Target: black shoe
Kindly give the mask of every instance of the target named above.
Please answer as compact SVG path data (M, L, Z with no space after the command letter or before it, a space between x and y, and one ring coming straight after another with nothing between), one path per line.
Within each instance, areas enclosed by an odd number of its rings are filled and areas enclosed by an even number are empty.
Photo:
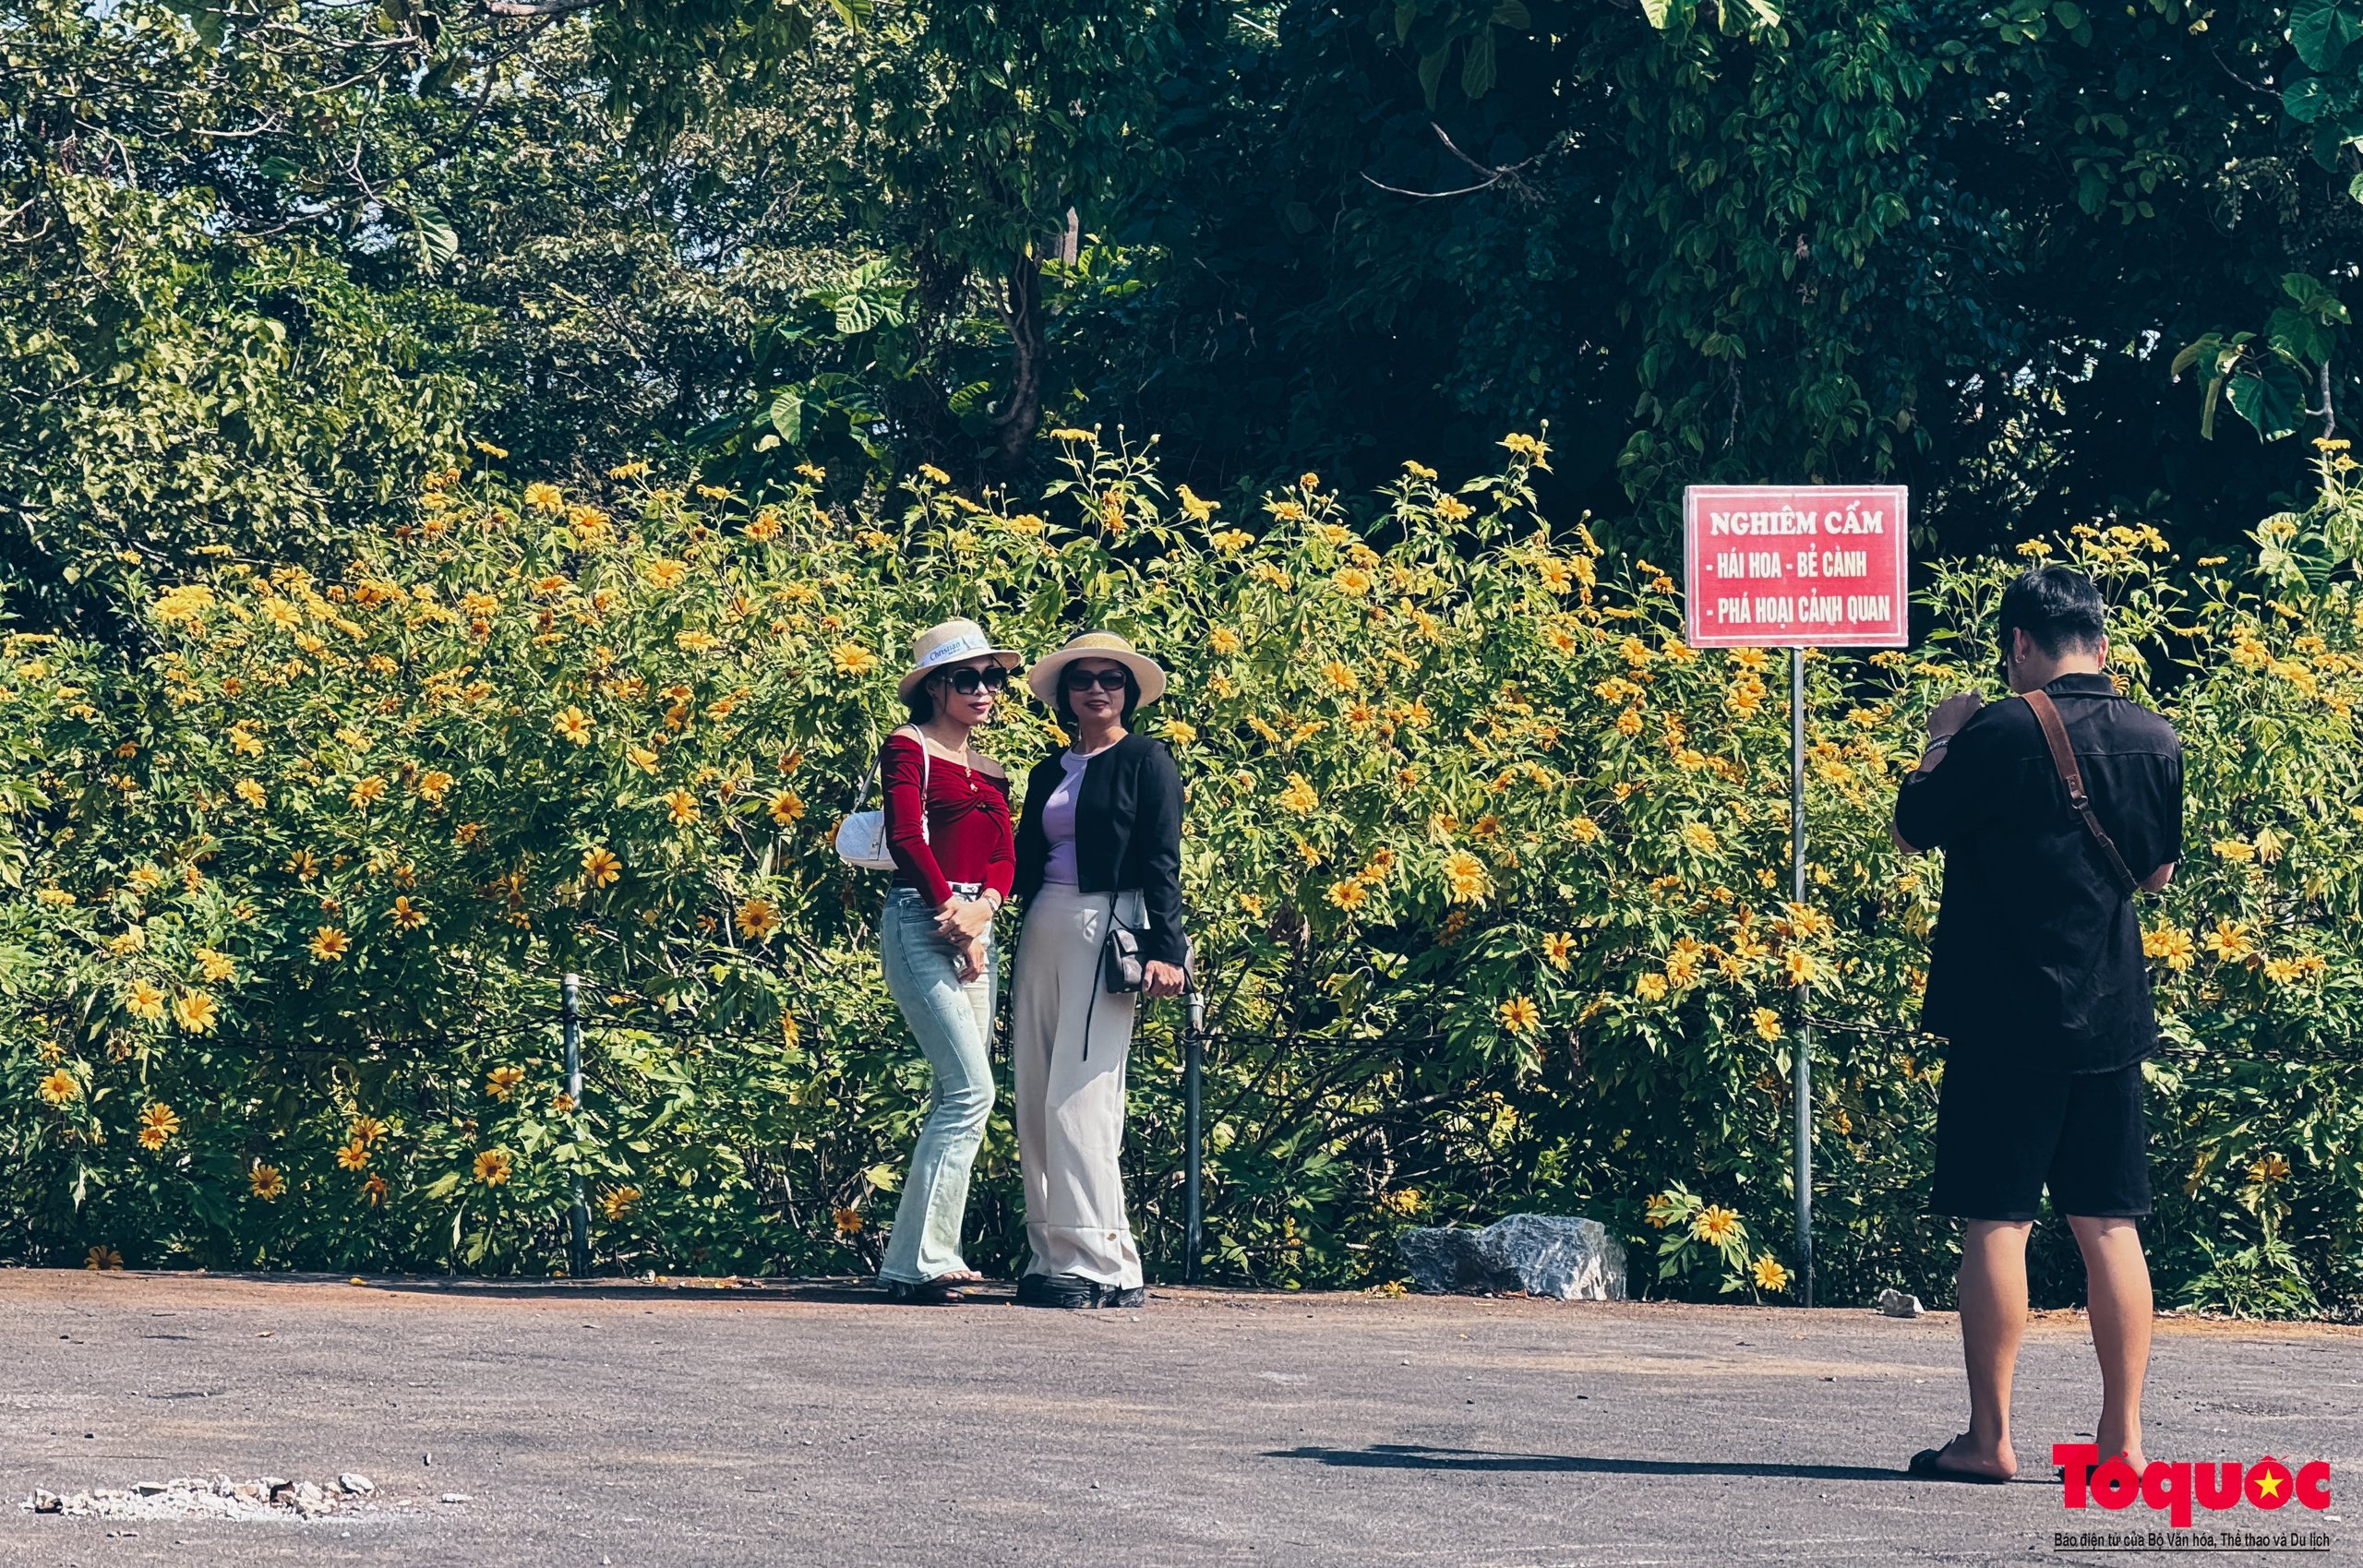
M1104 1285L1097 1287L1097 1299L1093 1304L1100 1309L1138 1309L1146 1306L1146 1297L1145 1287L1137 1286L1129 1287Z
M966 1293L954 1282L938 1279L918 1283L882 1279L881 1284L888 1301L897 1304L931 1306L961 1304L966 1300Z
M1050 1275L1030 1273L1020 1279L1015 1297L1016 1305L1067 1310L1089 1308L1095 1305L1098 1287L1094 1283L1072 1275Z

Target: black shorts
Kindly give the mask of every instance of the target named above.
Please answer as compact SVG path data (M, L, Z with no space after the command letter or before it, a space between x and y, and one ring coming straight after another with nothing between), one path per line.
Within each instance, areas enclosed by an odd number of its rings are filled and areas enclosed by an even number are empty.
M2139 1061L2106 1072L2070 1075L2033 1072L1987 1060L1981 1052L1956 1049L1946 1066L1939 1104L1932 1212L1979 1220L2032 1221L2046 1186L2056 1213L2093 1217L2140 1217L2152 1213L2141 1068Z

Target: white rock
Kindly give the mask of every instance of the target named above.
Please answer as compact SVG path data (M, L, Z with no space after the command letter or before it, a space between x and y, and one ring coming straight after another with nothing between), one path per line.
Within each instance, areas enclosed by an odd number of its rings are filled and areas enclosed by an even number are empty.
M1882 1290L1876 1304L1877 1310L1888 1316L1901 1318L1916 1318L1924 1313L1925 1309L1916 1296L1901 1292L1890 1287Z
M467 1494L453 1492L441 1493L439 1501L445 1503L458 1504L471 1502L472 1498Z
M366 1495L374 1490L374 1484L367 1476L357 1473L348 1472L339 1475L338 1484L342 1490L351 1495Z
M43 1514L62 1513L65 1501L57 1494L42 1490L36 1490L32 1495L31 1507L33 1512Z

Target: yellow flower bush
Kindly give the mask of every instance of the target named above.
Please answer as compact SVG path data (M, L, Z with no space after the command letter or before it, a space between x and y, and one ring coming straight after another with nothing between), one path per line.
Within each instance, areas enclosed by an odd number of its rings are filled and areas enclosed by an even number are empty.
M1418 465L1361 506L1307 482L1229 529L1117 437L1077 436L1040 497L955 497L938 480L842 519L801 490L745 499L623 473L594 497L455 473L333 574L210 558L147 601L153 660L117 701L71 647L9 639L0 655L19 808L0 824L21 892L0 899L17 964L0 1047L12 1230L61 1260L109 1238L148 1261L547 1270L580 1179L605 1266L747 1271L870 1266L878 1239L858 1218L893 1196L925 1079L879 976L874 926L883 880L846 868L829 844L899 707L891 680L917 628L970 614L1007 645L1041 651L1083 625L1122 631L1171 668L1172 690L1146 720L1174 746L1189 791L1182 871L1209 983L1209 1239L1220 1269L1264 1282L1342 1283L1384 1275L1405 1191L1442 1219L1534 1207L1593 1213L1637 1241L1669 1192L1695 1192L1670 1287L1783 1288L1793 1053L1815 1021L1820 1287L1828 1295L1945 1275L1951 1229L1921 1217L1941 1052L1913 1033L1943 869L1889 846L1889 805L1937 698L1989 680L1992 595L2012 562L1936 570L1922 612L1947 637L1909 652L1808 658L1808 894L1790 899L1785 656L1688 650L1666 574L1534 511L1540 438L1511 445L1505 472L1449 485ZM2107 586L2122 676L2172 715L2190 749L2187 864L2141 914L2170 1049L2157 1063L2161 1280L2170 1291L2211 1268L2199 1240L2266 1214L2322 1296L2357 1294L2357 1093L2333 1063L2363 1019L2363 805L2354 720L2363 676L2357 592L2175 577L2141 530L2095 527L2057 543ZM1134 1081L1141 1233L1161 1260L1178 1246L1177 1008L1150 1007ZM998 1122L978 1167L980 1263L1015 1251L1014 1149ZM1018 776L1055 741L1050 717L1014 691L982 743ZM560 976L580 974L586 1081L580 1106L558 1094ZM2287 1179L2239 1182L2270 1152Z

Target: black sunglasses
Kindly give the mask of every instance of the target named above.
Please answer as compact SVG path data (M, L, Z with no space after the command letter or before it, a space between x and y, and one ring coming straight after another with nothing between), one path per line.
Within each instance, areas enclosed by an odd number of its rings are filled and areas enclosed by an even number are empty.
M944 673L940 676L954 691L964 696L972 695L981 688L997 693L1006 687L1010 678L1009 670L998 664L980 669L964 666Z
M1096 672L1071 667L1063 673L1062 683L1066 689L1077 692L1086 691L1096 686L1104 691L1118 692L1124 690L1130 677L1122 668Z

